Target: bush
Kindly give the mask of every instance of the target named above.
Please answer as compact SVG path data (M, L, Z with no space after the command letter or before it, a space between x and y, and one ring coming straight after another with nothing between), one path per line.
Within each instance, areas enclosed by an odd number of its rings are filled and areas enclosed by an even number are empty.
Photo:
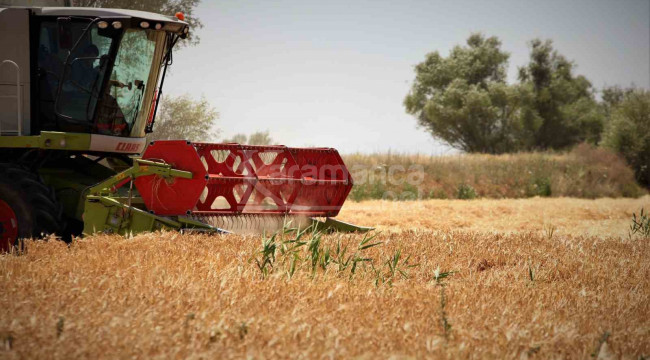
M446 192L442 189L437 189L439 190L433 190L429 191L429 196L427 196L431 199L448 199L449 197Z
M460 199L474 199L477 197L476 190L471 186L466 184L462 184L458 186L457 198Z
M355 184L349 196L351 200L358 201L370 199L382 199L386 198L388 194L384 183L378 182L369 183Z
M604 137L604 145L621 154L634 170L637 181L646 187L650 187L650 91L639 89L635 89L626 93L623 100L613 109L611 119L607 127Z
M368 199L409 199L414 193L419 198L442 199L459 197L459 191L465 199L471 194L470 187L476 196L487 198L523 198L536 196L593 198L602 197L638 197L648 193L636 183L634 172L622 156L606 148L583 144L567 152L540 152L496 155L468 154L441 156L394 154L355 154L343 156L346 164L351 170L355 185L349 199L356 201ZM391 170L402 169L394 172L395 176L390 176Z
M529 187L527 194L530 196L535 196L550 197L552 194L551 186L551 182L549 178L545 176L541 176L543 177L538 177L534 178Z

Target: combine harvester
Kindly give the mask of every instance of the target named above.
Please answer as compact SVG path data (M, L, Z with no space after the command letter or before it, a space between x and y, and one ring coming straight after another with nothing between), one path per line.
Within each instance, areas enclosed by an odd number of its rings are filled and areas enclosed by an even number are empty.
M253 146L234 144L195 143L183 140L146 142L145 135L153 131L166 71L172 62L172 49L179 40L187 37L189 29L181 12L172 17L138 11L96 8L13 6L0 9L0 249L7 250L18 243L18 239L56 233L65 240L80 234L111 233L124 235L166 229L218 232L244 227L262 229L291 217L298 217L340 231L364 231L368 229L334 220L352 187L352 178L337 151L330 148L291 148L284 146Z

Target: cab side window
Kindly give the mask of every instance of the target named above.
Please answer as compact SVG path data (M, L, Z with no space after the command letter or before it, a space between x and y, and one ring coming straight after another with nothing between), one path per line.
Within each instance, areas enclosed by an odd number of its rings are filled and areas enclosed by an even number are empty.
M39 34L38 59L38 76L39 88L40 110L41 128L45 130L55 130L54 105L56 93L67 55L67 50L60 51L58 47L56 22L43 22Z
M89 31L85 31L88 26L88 22L73 22L70 28L74 46L71 50L59 48L57 20L42 21L39 34L38 63L41 130L50 130L88 132L92 127L93 116L100 96L106 70L109 66L109 54L113 40L111 36L100 34L96 25L92 25Z

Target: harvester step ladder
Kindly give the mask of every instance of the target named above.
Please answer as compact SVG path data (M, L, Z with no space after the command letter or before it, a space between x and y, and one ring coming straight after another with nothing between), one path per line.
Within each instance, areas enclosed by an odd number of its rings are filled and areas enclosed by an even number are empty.
M21 90L20 73L20 69L19 65L15 62L11 60L3 60L0 64L0 68L6 64L13 65L16 70L16 95L0 95L0 98L16 98L17 114L17 126L16 130L6 130L2 129L2 119L0 119L0 135L22 135L22 111Z

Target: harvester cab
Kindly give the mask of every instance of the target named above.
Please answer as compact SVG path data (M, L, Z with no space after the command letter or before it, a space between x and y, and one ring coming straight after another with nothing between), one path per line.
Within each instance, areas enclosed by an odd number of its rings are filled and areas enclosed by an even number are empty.
M131 154L141 153L145 146L145 132L151 131L157 106L156 99L160 93L166 70L171 61L171 51L177 41L188 36L189 30L188 24L174 16L169 17L140 11L65 7L22 8L0 8L0 40L3 95L0 129L2 135L32 136L50 132L85 134L75 138L91 142L82 150Z
M98 233L133 234L161 229L196 230L212 232L250 228L262 229L294 217L305 223L346 231L369 230L331 219L337 215L352 186L352 179L337 151L330 148L290 148L283 146L195 143L185 140L146 142L146 134L154 131L158 102L162 95L165 76L172 61L172 48L189 34L189 28L181 13L171 16L130 10L64 7L5 7L0 3L0 248L6 250L18 243L18 239L55 233L68 240L73 235Z

